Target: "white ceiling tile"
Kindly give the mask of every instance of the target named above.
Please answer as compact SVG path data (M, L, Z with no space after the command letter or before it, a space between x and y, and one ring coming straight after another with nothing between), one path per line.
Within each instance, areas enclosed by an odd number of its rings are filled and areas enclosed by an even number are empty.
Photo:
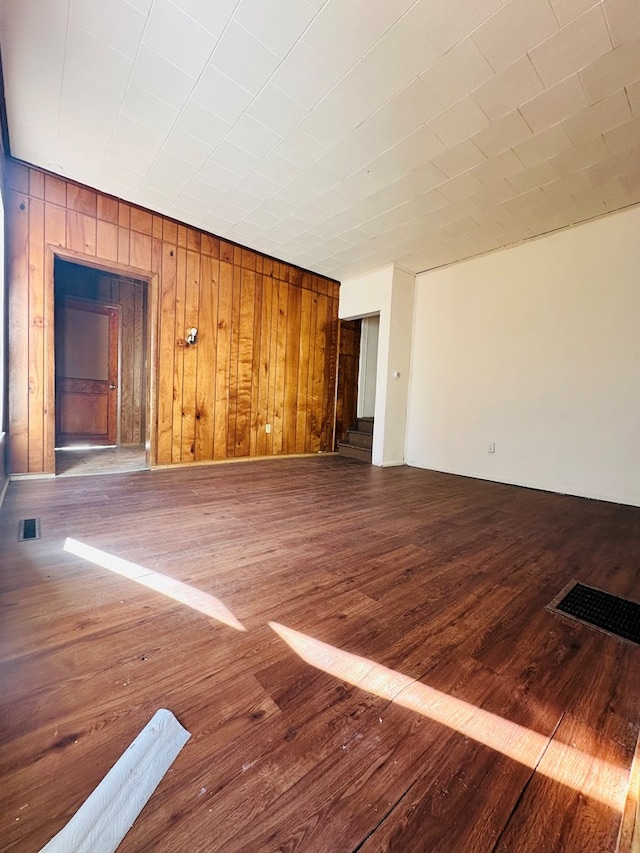
M382 107L347 136L347 140L355 147L372 157L379 155L411 134L439 112L440 108L434 98L422 84L416 79L391 99Z
M579 74L590 103L595 103L620 89L640 80L640 39L634 39L616 48L611 52L603 56Z
M245 211L238 207L224 200L224 198L211 209L211 215L222 218L222 219L235 225L237 223L243 218Z
M621 89L619 92L587 108L567 119L564 124L568 135L574 144L579 143L592 136L601 134L631 120L631 111L625 91Z
M471 140L467 139L433 159L433 163L446 175L451 178L469 170L473 167L485 161L486 157L476 146Z
M224 194L221 190L216 190L209 184L197 177L190 181L180 197L187 196L191 198L198 199L207 204L209 208L219 201Z
M236 121L253 100L251 94L210 64L204 71L192 92L190 100L208 110L227 122L232 123Z
M144 33L143 43L177 67L195 81L207 63L216 44L216 38L210 33L168 0L154 0ZM184 45L188 45L188 50L184 50Z
M126 163L128 167L137 172L144 175L151 167L155 159L156 153L152 152L143 148L138 148L123 140L121 136L117 135L112 141L108 151L108 158L112 158L115 163Z
M604 133L604 138L608 148L612 154L616 154L622 151L636 148L639 153L638 159L640 160L640 117Z
M238 188L261 200L265 200L276 193L280 187L278 183L269 179L264 176L259 174L255 170L248 173L249 174L238 183Z
M473 32L473 39L496 71L501 71L534 47L548 38L559 29L559 24L548 0L512 0Z
M174 4L185 12L195 21L217 38L222 35L238 3L238 0L215 0L215 2L202 2L202 0L171 0ZM149 0L142 0L142 2L149 2Z
M372 162L384 169L387 174L393 178L398 177L432 160L446 150L442 142L438 139L426 124L415 131L390 148Z
M304 169L324 154L326 149L316 140L308 134L301 130L296 128L287 135L283 141L279 143L273 152L293 164L300 170Z
M498 155L487 160L483 163L473 168L472 172L483 184L488 186L497 182L501 179L515 175L523 170L523 166L521 162L511 149L510 148Z
M544 87L529 59L526 55L512 64L473 92L473 98L489 118L493 121L499 119L542 92Z
M280 59L256 39L246 30L232 20L215 48L210 64L232 79L249 92L254 95L260 90L269 79L280 63Z
M473 99L468 96L443 112L430 122L429 129L448 147L452 147L489 124L489 120L486 115Z
M421 75L420 79L429 90L444 107L448 107L463 97L469 92L494 76L493 70L471 37L467 37L438 60Z
M475 145L488 157L493 156L531 137L532 133L531 129L518 110L514 110L498 120L493 122L482 130L475 134L471 138Z
M595 184L603 183L611 177L622 175L638 168L638 153L636 149L623 149L613 154L602 158L597 162L590 164L587 168L587 173L592 182Z
M312 190L298 181L293 181L280 189L276 194L275 198L289 203L298 209L309 203L318 193Z
M280 220L280 218L269 211L262 208L258 208L246 217L243 221L252 226L258 229L265 230L277 224Z
M232 125L190 99L177 118L173 127L174 131L180 131L198 139L207 144L214 147L225 137Z
M64 73L65 79L70 75L77 75L94 82L108 90L120 94L124 93L132 71L133 65L133 60L107 44L74 23L70 22L68 30L69 44L67 48Z
M412 10L415 19L420 22L422 26L436 46L443 54L450 49L479 26L486 19L501 8L501 0L420 0Z
M413 4L413 0L341 0L337 2L333 0L324 6L304 36L304 42L317 53L323 56L340 77L372 47Z
M153 0L126 0L126 2L146 17L147 17L152 4Z
M538 187L554 181L560 177L549 161L544 161L536 165L509 177L508 181L518 193L528 193Z
M181 109L188 97L194 85L193 79L147 46L142 45L136 59L130 84L148 92L177 109Z
M299 174L300 169L292 163L273 151L260 161L255 169L259 174L277 182L281 185L287 183L295 178Z
M169 133L179 115L179 110L136 85L130 85L122 104L122 115L127 116L145 125L163 135Z
M161 173L176 178L179 182L183 184L183 188L192 180L199 171L202 164L195 165L184 161L163 149L156 159L148 174L150 176L156 173Z
M374 112L406 86L439 56L438 52L413 25L409 16L405 16L387 32L373 48L339 81L330 96L332 102L340 107L343 112L353 117L359 122Z
M627 94L631 108L634 117L640 117L640 79L639 81L626 87Z
M587 107L589 103L578 75L573 75L552 87L520 107L520 112L535 133L540 132Z
M343 140L321 156L314 166L318 166L320 170L335 178L341 179L346 177L358 169L362 165L363 157L362 153L347 141Z
M251 117L245 114L240 118L229 132L226 139L237 146L259 158L263 157L280 142L281 136L270 130Z
M142 149L155 157L156 154L160 151L165 140L165 136L147 125L145 125L128 116L121 114L117 123L114 134L114 138L120 141Z
M358 123L353 116L347 115L334 104L330 96L318 104L304 116L299 125L300 129L311 135L327 147L331 147L344 138Z
M187 181L181 180L174 175L164 171L159 167L154 167L148 173L144 181L144 187L155 191L160 192L172 197L174 201L186 187Z
M214 191L221 193L227 192L236 185L239 181L238 175L231 172L212 159L210 158L203 166L197 174L195 180L202 183L211 185Z
M606 17L613 40L614 45L618 46L631 39L640 37L640 4L635 0L604 0L603 4Z
M146 22L146 13L144 14L123 0L110 0L108 14L104 14L104 3L99 0L71 0L69 7L69 20L90 33L103 42L131 59L135 57Z
M163 153L171 154L179 159L196 167L199 169L209 157L213 150L213 146L206 142L182 131L174 129L167 138L166 142L163 148Z
M317 14L316 9L304 0L279 0L277 11L263 0L241 0L232 17L279 58L283 59Z
M485 188L476 193L469 197L481 208L492 208L497 205L514 196L516 192L510 184L504 178L491 186Z
M551 163L560 175L567 175L587 168L610 156L602 135L591 139L577 146L574 146L569 150L557 155L551 159Z
M459 199L467 197L482 189L482 185L476 176L470 172L466 172L438 186L438 191L442 194L450 201L455 201Z
M199 219L205 215L212 207L211 203L190 195L184 191L172 206L171 211L175 217L183 221L188 221L193 222L194 219Z
M276 71L272 79L272 84L282 91L305 109L310 110L331 90L340 77L339 73L303 42L298 42Z
M222 201L241 209L248 213L252 212L260 206L262 200L255 196L236 186L223 197Z
M514 146L514 150L518 157L525 166L533 166L571 148L572 144L563 125L559 124L540 133L525 141Z
M551 86L565 78L581 70L611 50L612 45L602 7L598 4L577 18L557 33L532 50L529 55L534 66L546 86Z
M225 169L235 174L239 177L243 177L259 162L259 158L235 145L228 141L224 140L216 149L211 159Z
M301 172L300 172L296 180L307 188L315 193L319 193L336 184L339 180L319 163L321 161L317 161Z
M305 115L305 110L298 104L274 86L267 84L247 108L247 114L281 137L285 135L298 124Z

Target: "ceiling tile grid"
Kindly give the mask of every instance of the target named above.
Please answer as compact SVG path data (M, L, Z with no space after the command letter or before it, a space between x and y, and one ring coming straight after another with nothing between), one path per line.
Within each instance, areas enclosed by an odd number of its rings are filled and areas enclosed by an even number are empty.
M304 267L340 278L393 262L415 273L498 248L640 202L640 4L635 0L284 0L276 5L263 0L81 0L34 0L0 5L0 31L10 145L13 156Z

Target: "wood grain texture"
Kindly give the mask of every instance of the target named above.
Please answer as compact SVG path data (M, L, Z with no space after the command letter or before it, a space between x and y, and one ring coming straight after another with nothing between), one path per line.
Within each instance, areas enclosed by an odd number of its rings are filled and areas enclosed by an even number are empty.
M54 473L54 430L53 299L52 259L56 253L115 275L149 281L158 275L158 296L134 305L133 314L145 309L149 314L143 346L153 339L152 356L157 367L144 386L136 379L125 389L127 422L121 425L124 438L137 435L137 424L148 419L152 465L330 450L336 363L338 283L273 260L37 169L7 161L7 263L10 307L9 338L11 399L9 404L10 470L14 473ZM183 347L188 327L197 327L207 355ZM201 276L209 276L208 259L212 260L211 290L203 307ZM209 412L204 416L200 407L205 401Z
M332 456L117 475L12 482L0 518L0 605L2 612L0 723L0 832L6 852L38 850L65 823L158 707L168 707L193 736L122 844L122 851L380 851L614 853L619 832L631 832L623 816L640 723L639 648L547 611L544 607L571 578L619 593L637 587L640 510L407 468L381 469ZM67 536L191 585L219 599L247 629L239 632L159 593L62 550ZM18 519L40 517L42 539L18 543ZM319 653L307 657L269 625L288 627ZM332 662L346 652L353 666L332 674Z
M346 439L347 431L355 426L357 417L357 401L361 332L361 320L346 321L340 320L340 336L338 358L338 374L336 408L336 443Z
M139 444L145 443L146 391L145 357L146 353L146 283L122 276L107 275L95 269L59 260L56 264L55 293L58 300L66 298L78 298L120 307L121 323L120 390L119 444Z

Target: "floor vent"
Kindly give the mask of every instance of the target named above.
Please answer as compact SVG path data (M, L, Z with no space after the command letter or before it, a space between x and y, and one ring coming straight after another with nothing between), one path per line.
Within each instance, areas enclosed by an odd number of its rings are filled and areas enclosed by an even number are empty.
M30 518L21 520L19 524L19 533L18 540L20 541L31 540L40 538L40 518Z
M609 634L640 645L640 604L577 582L573 582L549 605L549 609L571 617L590 626L595 627Z

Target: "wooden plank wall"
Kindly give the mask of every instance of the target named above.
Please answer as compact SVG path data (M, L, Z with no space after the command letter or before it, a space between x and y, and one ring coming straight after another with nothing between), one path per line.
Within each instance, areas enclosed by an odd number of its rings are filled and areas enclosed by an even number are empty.
M126 277L107 274L93 268L58 260L55 265L55 299L66 297L86 299L101 303L120 306L121 328L120 391L119 445L139 445L145 442L146 385L145 370L146 337L145 332L146 298L146 283Z
M52 323L53 298L48 247L60 248L94 264L117 265L130 276L158 276L158 315L149 318L157 333L157 372L152 378L157 400L152 439L157 464L314 452L331 449L334 409L339 284L275 260L32 167L6 161L7 256L9 291L9 456L11 473L54 473L53 333L48 333ZM184 347L185 332L194 325L199 331L197 347Z

